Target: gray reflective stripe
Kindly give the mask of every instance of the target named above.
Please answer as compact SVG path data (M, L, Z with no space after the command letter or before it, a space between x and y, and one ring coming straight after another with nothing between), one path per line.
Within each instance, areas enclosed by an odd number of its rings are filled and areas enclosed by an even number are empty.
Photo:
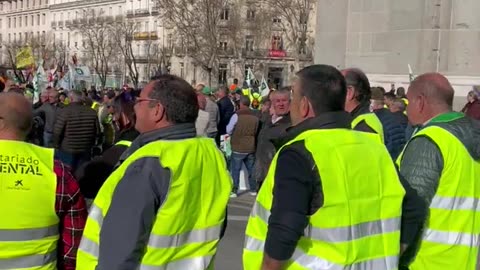
M350 265L344 265L336 264L322 258L317 257L313 256L307 255L298 247L297 247L291 259L292 260L306 268L314 270L316 269L321 270L377 270L375 269L390 270L397 269L398 265L398 256L393 256L382 258L375 259L357 263ZM247 236L246 238L245 249L251 251L263 252L264 248L264 241L253 238Z
M102 211L99 207L94 204L92 204L92 205L89 212L89 218L93 219L94 220L98 223L100 227L102 226L104 217L103 216Z
M207 269L212 261L212 256L203 256L205 257L188 258L171 262L167 264L161 265L160 266L146 265L142 264L138 270L202 270Z
M26 241L43 239L44 238L59 235L58 223L49 227L42 228L28 229L0 229L0 241Z
M167 236L163 236L151 234L148 245L152 247L159 248L178 247L186 244L197 243L209 242L210 241L219 240L221 232L222 226L215 226L210 228L200 229L196 229L185 233Z
M390 219L380 220L362 223L351 226L346 227L328 228L317 228L310 225L305 229L305 237L317 240L334 243L339 242L345 242L354 240L370 236L379 234L395 232L400 230L401 218L391 218Z
M453 210L461 210L480 211L480 202L478 198L466 197L446 197L435 195L431 203L430 208L438 209Z
M253 217L257 216L261 219L266 223L268 223L268 220L271 214L269 210L268 210L260 204L261 203L256 202L252 210L251 216Z
M295 261L298 264L308 269L315 270L375 270L379 269L386 270L391 270L398 269L398 256L392 256L374 259L356 263L348 265L342 265L333 263L321 258L307 255L300 249L296 248L291 260Z
M78 249L91 255L95 257L96 258L98 258L99 252L99 245L93 241L83 236L82 238Z
M259 251L263 252L264 248L264 241L248 236L246 236L245 242L244 246L246 250L253 251Z
M55 250L49 253L43 254L33 255L15 258L0 259L0 269L19 269L36 267L40 267L56 261L57 251Z
M426 241L438 243L450 245L459 245L471 247L478 247L479 243L479 234L462 233L456 232L450 232L428 229L424 232L423 239Z

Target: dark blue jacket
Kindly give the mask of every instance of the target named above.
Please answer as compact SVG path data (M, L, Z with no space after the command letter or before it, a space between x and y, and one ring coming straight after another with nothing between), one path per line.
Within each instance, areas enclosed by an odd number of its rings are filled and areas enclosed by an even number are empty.
M386 109L379 109L374 112L377 116L381 122L383 127L385 144L393 160L396 160L400 154L406 142L406 130L408 122L403 119L397 115L395 115Z

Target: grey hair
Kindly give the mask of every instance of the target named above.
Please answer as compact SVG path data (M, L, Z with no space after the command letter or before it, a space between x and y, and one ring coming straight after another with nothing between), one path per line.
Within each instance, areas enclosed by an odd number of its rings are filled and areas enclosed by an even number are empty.
M73 90L68 93L71 103L72 102L83 102L83 98L82 93L81 91Z

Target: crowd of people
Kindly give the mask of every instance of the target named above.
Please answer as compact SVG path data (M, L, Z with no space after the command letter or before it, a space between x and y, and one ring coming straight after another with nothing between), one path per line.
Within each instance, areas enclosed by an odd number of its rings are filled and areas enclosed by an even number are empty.
M454 90L446 78L437 72L419 75L409 86L408 94L403 87L386 92L382 87L372 87L365 73L355 68L341 70L325 65L314 65L299 71L293 85L275 90L261 99L255 88L238 88L238 79L232 86L213 89L203 84L192 86L175 75L163 75L153 78L140 92L126 87L121 91L59 91L51 87L42 92L38 103L33 105L27 94L18 89L0 94L0 176L3 219L0 224L0 269L212 269L218 244L227 228L226 211L229 199L240 194L241 169L245 165L249 192L256 200L246 228L243 261L245 270L314 269L477 269L479 261L480 218L477 213L480 191L480 123L476 120L479 90L474 87L462 112L453 112Z

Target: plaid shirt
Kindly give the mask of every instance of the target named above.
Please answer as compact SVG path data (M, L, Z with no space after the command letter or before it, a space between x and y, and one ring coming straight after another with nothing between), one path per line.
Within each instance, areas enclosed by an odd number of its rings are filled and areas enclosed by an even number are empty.
M76 264L76 255L88 214L83 196L80 192L79 186L67 166L59 161L55 161L54 166L54 171L57 176L56 202L55 205L56 212L60 220L60 238L58 244L58 257L57 262L58 266L58 270L75 270Z

